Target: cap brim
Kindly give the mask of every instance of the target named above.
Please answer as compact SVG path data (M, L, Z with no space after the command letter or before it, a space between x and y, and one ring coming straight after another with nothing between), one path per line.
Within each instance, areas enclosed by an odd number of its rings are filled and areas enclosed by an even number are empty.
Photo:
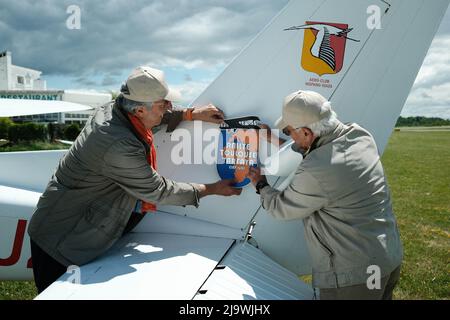
M172 102L177 102L181 101L182 96L180 92L171 88L169 88L169 91L166 97L165 96L165 100Z
M283 117L279 118L275 123L276 124L274 124L276 128L282 130L284 129L289 125L284 122Z

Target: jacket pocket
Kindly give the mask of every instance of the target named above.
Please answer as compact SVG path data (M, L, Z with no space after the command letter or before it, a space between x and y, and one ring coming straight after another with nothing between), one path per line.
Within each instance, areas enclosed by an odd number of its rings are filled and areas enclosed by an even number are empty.
M73 264L78 265L83 265L93 260L110 248L115 243L115 239L112 238L104 233L100 232L83 218L69 234L58 244L57 249L60 254Z
M320 237L314 228L311 225L311 229L314 235L314 236L322 249L328 256L329 263L329 267L334 268L333 258L334 254L333 252Z
M94 202L88 206L83 217L78 221L74 227L57 246L57 250L68 260L77 265L83 265L91 261L108 250L120 237L124 228L122 221L125 217L120 214L124 210L117 209L113 209L105 203L98 202Z
M127 221L125 219L123 210L117 209L112 208L111 205L102 202L94 201L87 209L86 217L86 221L96 228L110 237L113 238L119 237L125 226Z

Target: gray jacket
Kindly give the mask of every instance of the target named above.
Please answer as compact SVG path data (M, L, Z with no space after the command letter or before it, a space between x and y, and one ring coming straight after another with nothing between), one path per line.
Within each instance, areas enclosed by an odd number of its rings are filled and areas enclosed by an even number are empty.
M161 176L149 166L145 157L151 147L140 139L123 110L112 103L98 109L89 121L69 151L61 161L39 201L31 220L28 232L33 241L52 257L63 265L82 265L91 261L106 251L121 237L138 199L151 203L183 206L188 205L199 206L198 192L195 185L174 182ZM180 118L179 113L164 118L172 128L176 126L172 118Z
M356 124L347 125L341 124L332 133L319 139L298 168L291 184L282 193L268 186L261 190L262 205L271 215L278 219L303 219L306 239L313 265L313 286L320 288L334 288L365 284L370 275L366 272L369 266L376 265L380 267L382 277L387 276L402 263L403 252L396 221L393 213L390 193L374 139L368 132Z

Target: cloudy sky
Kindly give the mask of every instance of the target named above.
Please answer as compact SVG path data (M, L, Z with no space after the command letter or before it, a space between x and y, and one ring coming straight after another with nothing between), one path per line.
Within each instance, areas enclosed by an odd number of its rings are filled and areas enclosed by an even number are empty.
M24 0L18 1L0 0L0 51L7 49L13 53L13 63L43 71L49 88L60 89L92 89L100 91L117 91L134 66L148 64L165 70L170 83L181 90L187 102L196 97L223 69L232 59L272 18L288 1L282 0L135 0L86 1L82 0ZM405 107L403 115L439 116L450 119L450 10L448 10ZM70 15L66 11L70 5L77 5L81 10L81 30L67 29L66 22Z

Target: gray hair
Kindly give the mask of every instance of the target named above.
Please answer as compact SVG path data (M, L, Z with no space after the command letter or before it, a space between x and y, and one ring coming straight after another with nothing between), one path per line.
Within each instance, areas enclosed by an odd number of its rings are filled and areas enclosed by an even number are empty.
M328 109L329 107L329 116L315 123L314 123L307 126L305 127L308 128L313 132L316 137L320 137L328 134L334 131L336 128L341 122L338 120L337 115L332 109L331 111L331 104L328 102L324 104L323 109Z
M125 97L121 96L119 98L119 102L123 109L129 113L133 113L132 114L136 113L137 108L142 106L148 109L149 111L152 107L152 103L150 103L138 102L127 99Z

